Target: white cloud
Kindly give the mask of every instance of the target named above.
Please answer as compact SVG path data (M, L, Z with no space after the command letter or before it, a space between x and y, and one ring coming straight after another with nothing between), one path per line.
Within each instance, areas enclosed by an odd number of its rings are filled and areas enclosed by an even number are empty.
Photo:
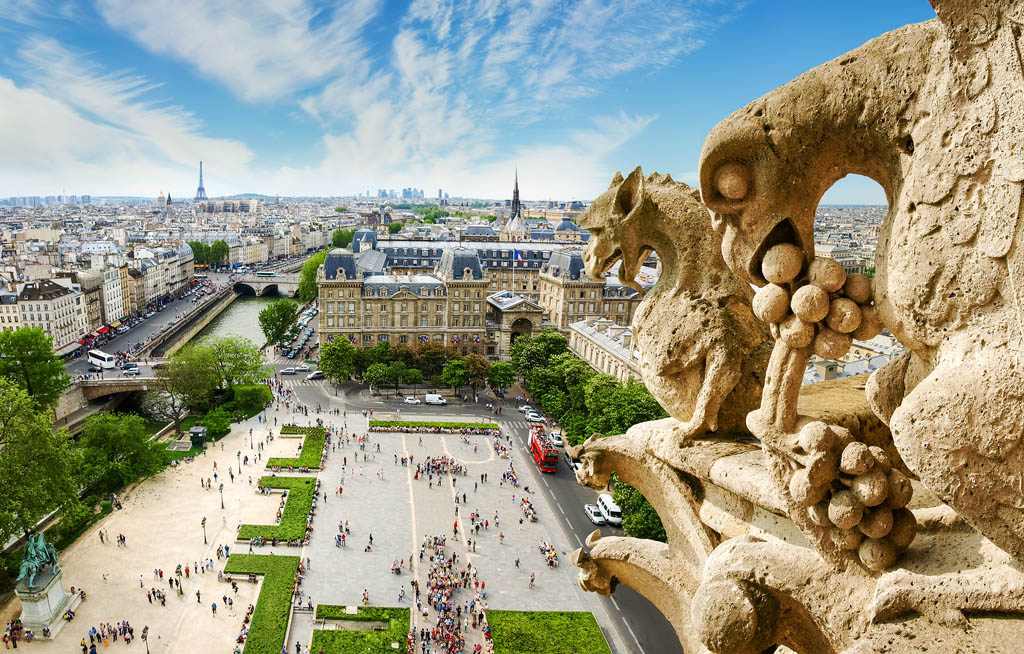
M65 185L71 180L86 192L155 193L158 185L184 184L185 179L194 179L197 162L205 156L216 156L224 175L245 176L253 154L239 141L203 136L201 122L184 109L144 99L160 87L143 77L125 71L109 73L46 37L27 38L17 60L32 81L31 88L18 88L12 80L1 77L0 122L0 142L11 149L0 160L0 178L12 194L54 193L56 185Z

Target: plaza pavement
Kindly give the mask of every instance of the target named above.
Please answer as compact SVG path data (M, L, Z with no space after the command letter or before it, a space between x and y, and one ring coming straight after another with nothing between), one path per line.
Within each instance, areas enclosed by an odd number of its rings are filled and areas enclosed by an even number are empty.
M353 440L330 454L321 476L321 493L311 544L301 548L284 546L256 548L253 553L295 555L310 559L312 566L303 583L304 602L358 605L366 588L373 606L410 606L419 625L407 564L401 576L391 574L392 560L417 555L424 535L448 535L449 551L459 553L458 568L471 561L488 588L487 606L499 610L593 610L616 652L617 636L598 602L578 589L575 569L568 560L572 547L547 502L538 492L532 494L540 520L519 525L521 490L499 482L510 461L493 454L489 438L471 435L469 445L458 435L422 434L413 434L371 433L365 463ZM200 643L203 652L233 652L247 604L255 602L258 585L241 582L237 596L215 577L225 562L216 558L217 545L229 545L234 553L248 553L248 544L235 542L234 533L240 523L272 524L281 495L260 496L254 492L268 456L295 456L300 439L277 437L263 449L263 461L243 465L239 476L237 452L251 455L249 428L258 442L269 429L254 418L234 426L231 433L190 464L170 468L126 491L121 499L125 508L106 517L61 555L65 586L84 587L89 597L55 641L38 640L31 645L38 652L78 652L78 643L91 626L128 619L138 639L144 625L150 625L150 651L192 654ZM414 468L394 464L394 453L422 462L428 456L452 455L468 466L468 474L430 488L426 479L413 480ZM363 434L368 422L357 410L343 416L293 413L283 409L269 411L270 429L277 435L282 424L314 424L316 418ZM182 581L183 597L171 592L166 582L178 563L183 565L213 557L214 569ZM309 643L313 620L308 614L295 616L288 639L290 652L296 642ZM537 486L541 477L532 461L513 455L521 485ZM561 563L556 569L548 569L537 547L542 538L556 546ZM203 490L199 478L213 478L213 462L224 485L224 510L217 490ZM469 535L469 514L476 509L492 523L488 530ZM338 522L348 520L352 532L346 548L334 547ZM154 586L169 591L165 607L147 602L146 590ZM468 503L459 505L459 539L452 541L456 491L466 493ZM98 541L101 528L114 540L119 533L127 537L127 547ZM428 559L414 559L414 569L424 589ZM5 606L4 620L16 616L19 610L17 599ZM340 498L335 495L346 455L348 464ZM467 652L482 638L473 629L467 636ZM220 598L225 594L233 596L234 606L228 611ZM208 544L204 545L200 519L206 515ZM487 473L490 481L472 490L481 473ZM460 602L474 598L471 589L457 595ZM164 569L163 583L154 579L153 568ZM527 587L531 571L538 575L535 589ZM432 418L412 411L403 419ZM363 552L371 532L374 551ZM332 399L331 408L344 408L342 399ZM233 484L226 475L229 465L236 474ZM475 554L468 546L467 537L477 541ZM211 615L210 602L218 603L217 617ZM404 601L397 600L402 586L406 591ZM436 615L431 611L427 624L432 625ZM493 523L497 511L501 527ZM384 480L375 476L383 468Z

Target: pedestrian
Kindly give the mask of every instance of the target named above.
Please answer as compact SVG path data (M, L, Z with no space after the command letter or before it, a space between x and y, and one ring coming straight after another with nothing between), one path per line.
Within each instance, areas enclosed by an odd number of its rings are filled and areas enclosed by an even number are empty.
M201 603L201 591L197 589L196 594L197 599L197 603Z
M215 617L217 612L217 606L215 602L211 604L211 608L213 617Z

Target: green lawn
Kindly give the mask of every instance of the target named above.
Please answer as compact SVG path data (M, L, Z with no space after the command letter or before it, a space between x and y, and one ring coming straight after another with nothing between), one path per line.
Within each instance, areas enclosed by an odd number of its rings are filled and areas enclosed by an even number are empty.
M297 468L306 467L313 469L319 469L323 449L327 433L323 427L301 427L293 425L284 425L281 429L281 434L306 434L299 457L295 458L275 457L267 459L267 468L278 467L285 469L289 467Z
M487 618L495 648L495 654L610 654L610 649L601 630L592 613L588 612L522 611L487 610Z
M385 631L323 630L314 629L311 650L318 653L321 647L325 654L381 654L404 651L410 625L410 609L387 607L359 607L359 613L355 615L345 615L343 606L329 605L317 605L317 619L324 618L354 622L383 622L389 626ZM391 643L399 643L399 649L395 650L391 648Z
M261 525L243 524L237 538L244 540L257 537L263 537L269 540L275 537L281 540L296 538L300 539L304 538L307 517L312 503L315 478L309 477L290 477L264 476L259 481L259 486L264 487L288 489L288 494L280 523L272 525Z
M252 573L264 576L263 584L255 607L245 648L246 654L279 654L284 643L290 612L292 589L299 562L299 557L240 554L231 554L225 566L225 572L235 575L245 575ZM245 577L239 583L245 583Z

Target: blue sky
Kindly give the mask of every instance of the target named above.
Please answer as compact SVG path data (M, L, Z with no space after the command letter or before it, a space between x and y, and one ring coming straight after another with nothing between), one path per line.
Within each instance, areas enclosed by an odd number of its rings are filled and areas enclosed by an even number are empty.
M935 16L926 0L838 2L771 0L629 0L352 0L336 3L291 0L179 0L155 3L135 0L0 0L0 196L52 194L155 195L161 190L189 198L195 191L198 160L203 159L208 194L344 195L409 186L473 197L508 198L516 165L525 199L591 199L604 189L614 172L640 166L693 183L702 141L713 125L737 108L808 69L889 30ZM867 179L847 179L832 188L826 203L885 203L881 189Z

